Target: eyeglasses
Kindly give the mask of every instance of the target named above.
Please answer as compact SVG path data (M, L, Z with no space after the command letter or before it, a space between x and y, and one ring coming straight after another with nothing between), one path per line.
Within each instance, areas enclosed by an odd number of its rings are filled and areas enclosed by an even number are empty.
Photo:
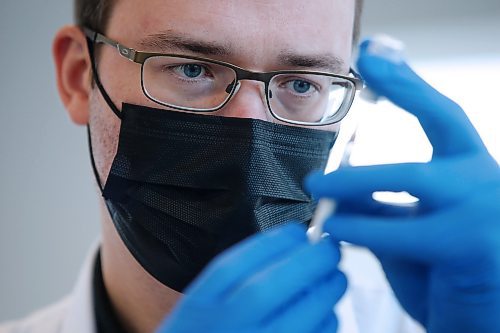
M362 88L363 84L359 76L351 69L351 76L347 76L313 71L293 70L266 72L253 72L225 62L200 57L172 54L141 52L123 45L87 28L82 28L92 46L91 57L94 58L93 45L101 43L114 47L122 57L141 65L141 84L144 94L151 100L161 105L175 110L195 112L214 112L224 107L238 91L242 80L256 80L264 83L266 104L272 116L281 121L292 124L308 126L319 126L332 124L338 122L344 118L352 105L356 92ZM94 75L97 76L94 59Z

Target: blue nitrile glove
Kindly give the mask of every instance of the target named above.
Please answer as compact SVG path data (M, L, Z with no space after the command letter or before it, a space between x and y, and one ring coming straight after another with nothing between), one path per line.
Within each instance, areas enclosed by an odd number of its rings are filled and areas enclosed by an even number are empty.
M461 108L428 85L412 71L406 63L389 61L383 56L384 49L373 52L369 41L362 44L358 67L370 88L418 118L434 148L432 162L344 168L328 175L314 174L307 181L307 186L316 198L327 197L336 199L339 205L338 213L328 220L325 228L334 238L367 247L379 258L390 283L402 306L431 333L500 333L500 172L498 164L489 154L478 135ZM377 191L407 191L421 200L416 207L404 209L375 202L371 194Z
M255 235L221 254L213 261L188 288L184 296L171 314L159 328L158 333L181 333L204 332L210 333L297 332L336 332L337 320L333 312L333 307L345 291L347 283L345 277L337 268L340 255L338 245L331 241L323 241L316 245L310 245L305 235L305 229L295 224L290 224L266 233Z

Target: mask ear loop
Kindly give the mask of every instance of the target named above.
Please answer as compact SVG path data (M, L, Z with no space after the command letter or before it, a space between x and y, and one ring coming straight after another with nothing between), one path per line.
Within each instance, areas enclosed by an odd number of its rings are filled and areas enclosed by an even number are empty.
M97 169L95 161L92 147L92 143L90 126L91 125L87 124L87 128L88 144L91 162L92 169L97 183L102 195L104 192L104 188L102 183L101 182Z
M87 35L87 44L91 63L92 73L93 79L97 86L106 103L111 109L116 116L120 119L122 119L122 115L120 110L116 106L111 99L107 93L100 80L97 70L95 59L95 50L94 46L96 42L97 34L96 32L91 40ZM92 145L91 131L90 126L88 122L87 127L88 145L93 173L102 195L103 195L104 191L104 187L99 176L94 157Z
M97 86L101 94L108 105L117 117L121 119L122 117L121 111L117 107L113 102L110 97L107 93L100 80L97 69L95 58L95 46L97 35L95 32L92 40L87 36L87 42L91 64L93 79Z

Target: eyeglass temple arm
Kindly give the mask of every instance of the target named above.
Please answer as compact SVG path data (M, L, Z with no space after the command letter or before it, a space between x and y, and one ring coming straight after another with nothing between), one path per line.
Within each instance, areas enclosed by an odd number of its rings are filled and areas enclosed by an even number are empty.
M365 86L364 81L359 73L351 67L350 69L350 73L354 78L356 89L357 90L362 90Z
M137 51L131 48L128 48L113 40L108 38L105 36L88 28L84 27L82 29L85 35L95 43L103 43L111 46L117 49L120 55L129 60L133 62L139 62L136 61Z

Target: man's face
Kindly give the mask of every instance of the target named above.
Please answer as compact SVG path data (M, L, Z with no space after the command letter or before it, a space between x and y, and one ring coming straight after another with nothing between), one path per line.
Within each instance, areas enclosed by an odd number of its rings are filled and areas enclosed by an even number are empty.
M119 0L113 8L106 35L129 47L143 51L173 53L207 57L228 62L253 71L267 71L293 69L315 70L348 74L351 54L355 1L335 0L317 0L313 2L294 0L220 0L216 1L202 0ZM121 57L114 48L100 45L98 70L102 83L115 104L121 109L121 102L160 107L144 96L141 87L140 66ZM95 157L99 173L104 180L107 176L116 150L119 130L119 120L108 108L97 89L93 90L91 108L91 123ZM254 118L272 121L262 96L262 82L244 81L237 95L222 109L215 114L224 116ZM219 46L224 52L213 52L214 46ZM325 66L325 60L333 66ZM164 35L170 38L160 38Z

